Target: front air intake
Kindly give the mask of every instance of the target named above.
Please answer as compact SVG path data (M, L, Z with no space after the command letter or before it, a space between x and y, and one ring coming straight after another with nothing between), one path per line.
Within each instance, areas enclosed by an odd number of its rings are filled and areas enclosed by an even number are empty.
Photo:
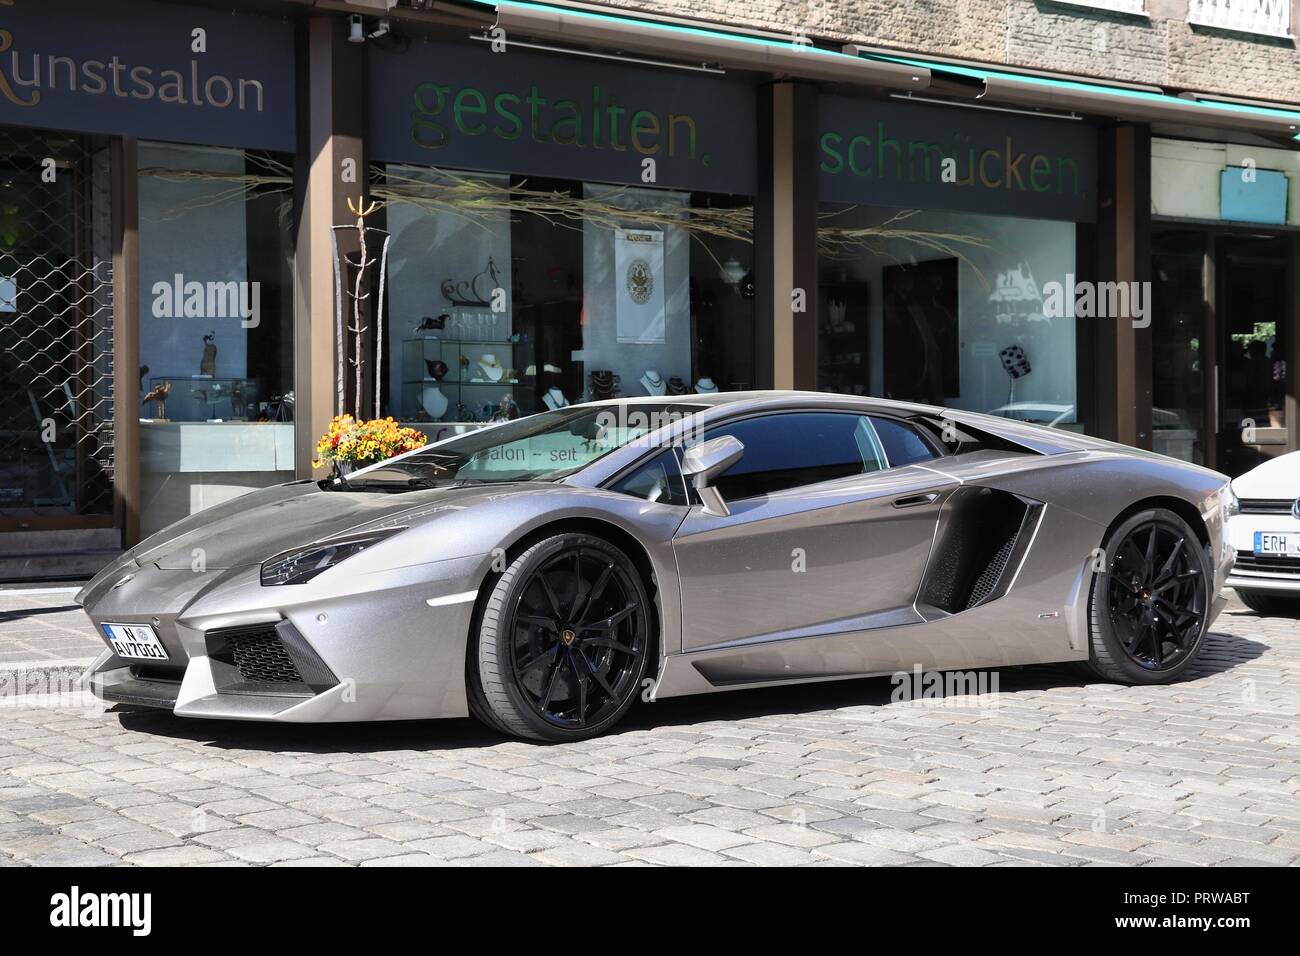
M243 680L256 683L304 683L297 670L272 627L241 634L227 635L233 663Z
M337 679L288 621L283 621L237 627L216 629L205 635L218 693L272 694L290 696L310 696L337 684Z
M1041 503L1006 492L988 488L964 487L950 496L942 513L934 547L920 589L918 607L953 614L985 604L1005 594L1024 554L1042 508Z

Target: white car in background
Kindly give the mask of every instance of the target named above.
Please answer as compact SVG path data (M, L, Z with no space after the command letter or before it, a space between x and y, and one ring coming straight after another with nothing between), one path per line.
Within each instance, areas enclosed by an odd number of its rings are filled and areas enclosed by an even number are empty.
M1246 605L1260 614L1300 614L1300 452L1293 452L1270 460L1234 480L1231 485L1237 501L1228 522L1228 541L1235 552L1235 563L1227 581Z

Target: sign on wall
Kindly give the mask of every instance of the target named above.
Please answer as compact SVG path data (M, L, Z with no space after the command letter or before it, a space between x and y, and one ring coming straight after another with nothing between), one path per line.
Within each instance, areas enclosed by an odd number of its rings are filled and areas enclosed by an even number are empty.
M488 44L423 43L399 54L370 50L369 150L376 160L424 165L748 195L755 191L754 87L727 77L672 70L625 66L607 61L510 49L494 54Z
M0 5L0 123L186 142L290 151L295 148L294 49L292 27L282 20L193 6L119 0L16 0L10 5Z
M895 101L884 102L840 96L820 97L817 153L819 198L824 201L962 211L1034 218L1088 221L1096 219L1096 170L1097 142L1095 131L1082 123Z
M1287 220L1290 181L1286 173L1280 170L1260 169L1252 165L1240 167L1231 166L1223 169L1220 175L1220 219L1230 221L1285 224Z

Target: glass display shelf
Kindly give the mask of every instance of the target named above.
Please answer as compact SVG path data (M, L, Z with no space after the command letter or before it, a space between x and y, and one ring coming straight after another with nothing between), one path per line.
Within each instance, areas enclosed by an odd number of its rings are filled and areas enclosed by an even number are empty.
M467 412L477 416L500 404L502 398L513 395L514 389L524 384L522 370L515 366L515 350L521 343L504 339L460 339L422 337L402 341L401 418L415 420L422 414L432 421L461 421ZM435 414L442 406L436 390L447 402L441 415Z
M255 421L269 416L267 403L259 401L257 381L246 378L194 375L182 376L151 376L148 386L141 394L141 416L147 418L157 417L180 422ZM148 401L148 396L158 394L163 388L165 382L171 386L160 404L156 399Z

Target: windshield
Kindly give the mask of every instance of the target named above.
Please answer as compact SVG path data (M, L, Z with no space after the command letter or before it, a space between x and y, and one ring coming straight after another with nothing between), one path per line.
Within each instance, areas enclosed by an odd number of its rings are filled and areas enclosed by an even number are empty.
M568 407L485 428L368 468L347 477L342 484L353 489L394 489L429 487L460 483L504 482L558 479L579 470L615 450L703 409L696 404L634 404Z

